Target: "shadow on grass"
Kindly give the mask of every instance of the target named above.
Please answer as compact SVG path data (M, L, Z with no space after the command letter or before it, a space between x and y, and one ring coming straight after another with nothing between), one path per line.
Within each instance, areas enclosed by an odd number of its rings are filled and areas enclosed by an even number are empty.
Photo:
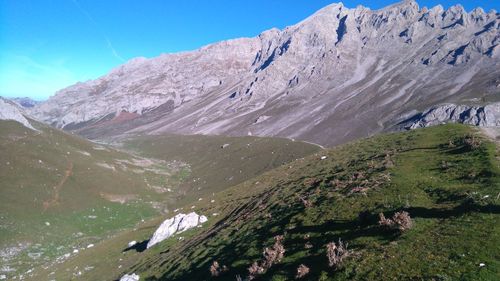
M135 250L137 252L142 252L146 250L147 249L147 245L149 241L149 239L148 239L141 242L135 244L135 245L128 247L121 252L125 252Z

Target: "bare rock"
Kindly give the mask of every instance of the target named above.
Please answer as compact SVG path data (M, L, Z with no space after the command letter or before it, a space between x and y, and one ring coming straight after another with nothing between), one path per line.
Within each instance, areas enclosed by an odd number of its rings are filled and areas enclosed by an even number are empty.
M11 120L16 121L20 123L26 127L30 129L35 130L30 123L25 117L23 114L24 112L15 104L7 100L0 97L0 120Z
M119 281L138 281L140 280L140 276L134 273L130 274L127 274L122 277L121 277Z
M375 11L361 6L350 9L340 3L327 6L303 21L283 29L270 29L253 38L244 38L216 43L195 51L161 55L152 59L138 58L130 61L98 79L76 84L58 92L47 101L29 110L37 118L61 128L74 131L91 138L141 132L146 133L208 134L277 136L309 141L325 145L333 145L381 132L393 126L397 117L411 110L487 96L498 92L491 82L500 77L500 15L495 11L486 12L478 8L468 13L459 5L445 9L441 6L421 9L415 1L407 0Z
M207 216L199 215L193 212L186 214L178 214L174 217L168 219L163 222L155 232L152 237L147 244L147 249L158 243L166 239L167 239L175 234L183 232L187 230L195 227L207 221Z

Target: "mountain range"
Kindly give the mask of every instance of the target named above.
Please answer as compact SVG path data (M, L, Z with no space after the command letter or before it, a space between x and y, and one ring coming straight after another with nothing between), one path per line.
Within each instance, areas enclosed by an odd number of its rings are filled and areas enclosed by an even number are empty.
M500 116L500 13L479 8L466 12L462 6L421 8L413 1L404 1L379 10L332 4L293 26L265 31L254 38L242 38L208 45L197 50L148 58L135 58L99 78L63 88L48 100L39 103L26 98L0 100L0 280L142 280L323 280L500 280L500 168L499 164Z
M459 4L444 10L442 6L420 8L415 1L407 0L376 11L360 6L350 9L340 3L327 6L301 22L283 29L266 30L256 37L225 41L206 46L194 51L163 55L153 58L135 58L97 79L75 84L59 91L47 101L28 109L29 114L56 127L75 132L91 139L99 139L130 134L203 134L236 136L251 135L293 138L330 146L400 127L400 123L442 104L452 104L458 106L481 106L499 101L500 87L500 14L493 10L485 13L480 7L468 12ZM437 119L447 120L446 115Z

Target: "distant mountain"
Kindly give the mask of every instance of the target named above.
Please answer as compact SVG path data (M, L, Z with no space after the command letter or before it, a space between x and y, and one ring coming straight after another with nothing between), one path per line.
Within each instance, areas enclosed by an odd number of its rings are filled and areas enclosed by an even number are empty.
M35 130L27 119L26 119L24 111L15 103L4 98L0 97L0 120L9 120L16 121L28 128Z
M21 106L25 108L31 108L35 106L40 103L40 101L34 100L28 97L23 97L19 98L11 98L9 99L15 102Z
M98 79L74 85L59 91L53 97L30 110L33 115L57 127L75 131L90 138L100 138L128 133L164 133L280 136L305 140L327 145L334 145L394 128L404 117L444 103L473 104L498 101L500 92L500 14L493 10L488 12L477 8L468 13L459 5L445 9L441 6L421 9L415 1L406 1L378 10L373 10L360 6L351 10L340 4L329 5L303 21L282 30L271 29L254 38L244 38L216 43L195 51L162 55L153 59L140 58L134 59Z

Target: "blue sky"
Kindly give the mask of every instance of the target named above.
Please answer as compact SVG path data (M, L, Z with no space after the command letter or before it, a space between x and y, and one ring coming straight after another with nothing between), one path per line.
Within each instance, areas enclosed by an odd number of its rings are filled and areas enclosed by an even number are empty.
M57 90L80 81L97 78L130 59L138 56L153 57L161 54L195 49L204 45L226 39L254 36L267 29L274 27L282 28L300 21L326 5L339 1L313 0L176 0L123 0L117 1L89 0L0 0L0 96L27 96L39 99L45 99ZM428 0L420 0L419 5L431 7L441 3L444 7L459 3L469 10L480 5L487 11L493 8L499 10L500 1L492 0L444 0L440 1ZM349 0L342 2L348 7L354 7L360 4L376 9L399 1L389 0Z

